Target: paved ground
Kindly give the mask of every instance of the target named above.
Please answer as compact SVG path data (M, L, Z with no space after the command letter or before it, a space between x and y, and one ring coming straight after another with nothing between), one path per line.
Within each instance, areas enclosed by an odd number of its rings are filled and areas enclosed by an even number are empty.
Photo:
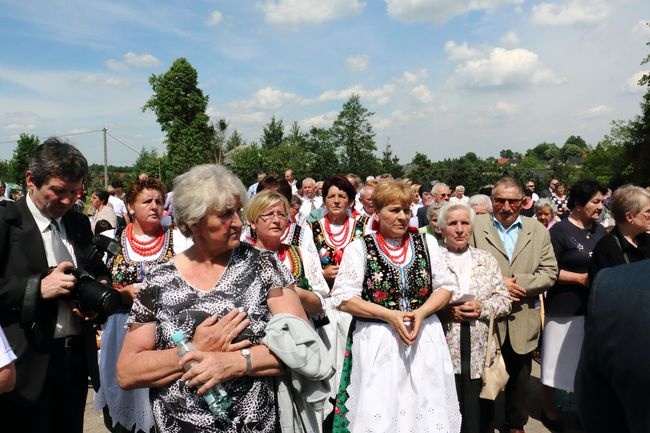
M542 424L539 420L540 411L541 385L539 379L539 365L533 362L533 376L531 379L531 384L529 400L529 405L531 412L530 420L525 427L526 433L551 433ZM108 430L104 426L101 412L93 409L92 404L93 391L90 389L89 393L85 416L85 425L84 432L89 433L104 433ZM582 431L578 426L578 422L575 413L569 412L563 412L563 420L567 428L566 433L582 433ZM497 408L499 405L499 401L497 401Z

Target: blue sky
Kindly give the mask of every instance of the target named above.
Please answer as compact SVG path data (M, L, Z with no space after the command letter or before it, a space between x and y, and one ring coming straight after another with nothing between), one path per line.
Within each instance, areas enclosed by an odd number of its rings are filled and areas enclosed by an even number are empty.
M646 0L397 0L119 1L48 1L0 0L0 143L0 159L10 159L19 133L26 132L40 136L72 134L69 138L94 164L103 162L103 143L100 129L108 127L108 162L117 165L131 164L142 147L164 150L164 137L152 113L140 110L151 94L148 76L165 72L176 58L185 56L198 71L201 89L209 96L208 114L215 120L223 117L249 141L258 141L263 127L274 115L288 127L296 120L305 131L312 126L329 127L347 98L355 92L370 111L379 151L388 143L404 164L420 151L433 160L460 156L471 151L482 157L495 156L504 148L522 152L545 140L562 145L569 135L579 135L594 146L610 129L612 119L629 119L638 113L643 90L634 83L650 66L639 63L648 54L650 3Z

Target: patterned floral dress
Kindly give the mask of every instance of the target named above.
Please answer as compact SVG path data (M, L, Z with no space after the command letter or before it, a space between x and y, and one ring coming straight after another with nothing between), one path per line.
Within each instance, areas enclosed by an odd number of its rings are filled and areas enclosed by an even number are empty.
M292 283L293 279L286 267L282 266L271 252L258 250L245 242L233 250L228 267L210 292L198 291L185 281L174 266L173 260L162 265L152 271L147 280L147 284L140 292L134 303L127 323L156 323L156 349L166 349L174 347L171 336L174 331L181 330L187 335L193 335L197 326L210 315L223 316L234 308L240 308L247 312L250 325L238 337L237 341L248 339L254 344L259 344L264 336L264 330L271 316L266 301L269 290L278 287L284 287ZM160 432L182 433L187 432L256 432L269 433L277 431L277 417L272 378L245 376L223 383L224 387L234 403L229 409L227 421L217 420L211 413L202 397L179 380L161 388L152 388L150 392L156 424Z
M461 421L451 361L440 321L435 314L424 320L417 341L411 346L405 345L391 325L382 321L357 318L350 330L341 380L335 411L334 432L366 432L370 433L389 432L460 432ZM404 264L396 264L380 250L374 234L367 235L347 246L332 294L332 302L337 306L355 296L390 309L409 311L420 307L435 290L456 290L455 282L441 255L435 239L429 235L410 233L410 244Z

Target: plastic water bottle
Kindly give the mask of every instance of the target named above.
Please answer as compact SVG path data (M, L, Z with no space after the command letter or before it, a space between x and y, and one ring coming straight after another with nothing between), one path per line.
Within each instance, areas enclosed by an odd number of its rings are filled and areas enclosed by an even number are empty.
M217 384L208 390L203 396L204 399L208 405L211 412L218 418L227 418L227 410L230 406L231 402L229 397L225 390L221 384ZM172 334L171 338L176 347L179 358L191 351L197 350L196 347L181 330L177 330ZM196 364L194 361L189 363L186 363L184 367L186 371Z

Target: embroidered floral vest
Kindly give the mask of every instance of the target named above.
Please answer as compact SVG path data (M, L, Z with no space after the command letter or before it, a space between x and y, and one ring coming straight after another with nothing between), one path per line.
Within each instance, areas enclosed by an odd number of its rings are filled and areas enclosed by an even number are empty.
M158 264L168 261L173 255L173 232L172 227L165 229L164 235L165 237L159 257L151 261L134 261L129 257L126 245L128 241L126 234L126 230L123 230L117 234L122 249L119 254L109 259L107 265L111 272L113 281L113 286L118 288L132 284L141 282L149 269Z
M351 242L362 236L366 225L368 221L368 217L364 216L355 220L349 239L342 248L337 248L328 243L323 224L323 219L312 223L311 224L315 245L318 252L322 267L332 264L339 264L345 247Z
M297 246L293 245L288 245L286 251L286 257L284 261L290 271L296 282L297 286L306 290L313 291L306 277L304 269L302 260L301 253Z
M428 298L432 291L431 286L430 260L423 239L423 235L419 233L409 233L413 253L411 259L402 266L398 266L393 263L383 254L378 245L374 234L363 236L364 248L366 255L366 268L361 298L393 310L412 311L420 307Z
M301 225L294 224L290 224L289 228L286 235L282 240L282 243L286 245L291 245L300 246L300 239L302 231Z

